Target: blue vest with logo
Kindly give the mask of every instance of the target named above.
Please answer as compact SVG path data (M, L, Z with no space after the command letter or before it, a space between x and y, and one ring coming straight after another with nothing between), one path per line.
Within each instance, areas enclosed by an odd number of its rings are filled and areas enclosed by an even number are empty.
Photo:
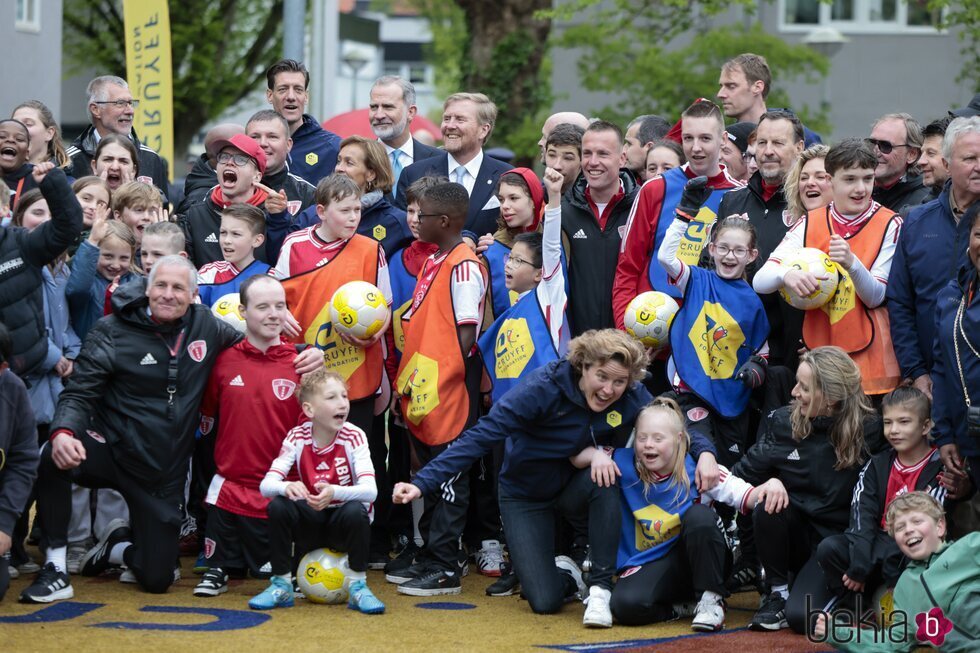
M639 477L635 464L635 453L631 447L614 450L613 459L622 473L619 482L621 493L622 519L621 533L617 557L617 571L621 573L627 568L640 566L663 558L674 546L681 531L681 518L699 496L694 482L696 466L690 455L686 456L685 467L691 484L688 493L679 492L680 488L672 485L669 480L652 484L645 494L643 481Z
M488 374L492 383L492 398L495 402L511 389L518 385L527 374L561 357L552 340L543 310L538 299L536 289L532 289L504 312L477 341Z
M671 324L670 339L674 364L682 382L725 418L733 418L743 413L752 391L735 377L739 369L766 341L769 331L769 324L761 300L744 279L724 280L714 272L701 268L689 267L690 275L684 294L685 302Z
M657 256L668 228L673 221L676 208L680 200L684 187L689 179L681 167L669 169L663 174L664 194L654 239L648 273L648 279L653 289L667 294L675 298L681 298L679 290L669 282L666 272L658 260ZM699 212L690 223L678 247L677 258L692 267L697 266L703 249L707 243L711 227L716 220L718 207L723 196L731 189L714 189L702 206Z
M400 361L404 346L404 334L401 317L410 308L418 279L408 271L403 260L405 249L403 248L394 253L388 262L388 266L392 295L392 326L394 330L395 352L396 360Z
M223 283L215 284L202 284L198 287L200 299L202 304L212 307L223 297L228 294L234 293L238 293L241 285L250 277L258 275L266 275L271 267L266 263L257 260L254 261L233 278Z

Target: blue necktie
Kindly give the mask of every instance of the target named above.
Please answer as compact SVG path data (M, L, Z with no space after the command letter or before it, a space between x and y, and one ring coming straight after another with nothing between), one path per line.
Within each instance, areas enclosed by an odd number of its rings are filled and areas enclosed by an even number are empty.
M393 188L396 187L401 173L403 169L403 167L400 161L400 150L396 149L390 152L390 156L394 180L393 181Z

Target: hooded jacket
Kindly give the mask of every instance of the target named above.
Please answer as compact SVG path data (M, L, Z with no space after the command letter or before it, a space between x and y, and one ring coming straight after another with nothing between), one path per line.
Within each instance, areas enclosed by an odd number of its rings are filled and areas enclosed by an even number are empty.
M973 350L980 351L980 281L977 271L968 260L960 268L957 278L951 281L939 294L936 306L936 332L932 373L933 387L933 438L937 446L956 443L962 456L975 459L973 465L980 464L980 439L970 437L967 427L967 412L960 372L961 368L972 407L980 406L980 358L975 355ZM965 302L961 327L970 345L963 341L960 329L956 329L959 352L959 365L953 336L955 319L961 301ZM974 471L973 479L977 478L978 472Z
M340 148L341 138L332 132L323 129L313 116L304 113L302 123L291 136L293 143L289 156L289 166L293 173L301 177L314 186L323 178L332 174L336 165Z
M42 268L55 259L75 241L83 227L82 210L72 191L62 170L54 169L45 176L40 185L40 189L49 206L52 219L30 232L20 227L0 228L0 321L9 329L13 351L12 369L20 376L38 374L48 351L48 340L44 321Z
M70 160L70 164L66 167L66 174L77 179L86 176L94 174L92 162L98 143L95 127L90 125L73 142L65 151ZM165 203L169 195L168 169L166 164L156 152L141 142L133 128L129 136L137 150L139 159L139 176L152 178L152 184L160 190L163 195Z
M892 186L887 188L878 185L874 187L872 195L873 200L897 213L906 215L908 210L926 201L930 193L930 189L923 184L922 174L914 175L907 174Z
M794 441L790 417L792 406L785 406L771 412L765 421L760 438L732 468L731 472L757 486L775 476L783 483L789 495L790 505L800 511L805 519L822 537L844 532L849 523L850 502L862 465L858 464L844 470L835 470L836 456L830 437L833 417L818 417L811 419L811 435L800 441ZM870 415L864 421L864 459L884 448L881 419L876 415Z
M10 370L0 371L0 531L12 536L15 523L24 509L32 490L37 473L38 455L37 438L32 410L24 383Z
M572 336L576 336L588 330L615 327L612 304L612 292L622 238L626 228L626 222L639 189L630 173L621 169L619 176L622 187L622 196L614 205L606 208L609 213L605 228L601 228L586 196L587 183L584 176L579 177L572 188L564 194L561 204L563 238L565 242L569 289L567 313Z
M641 383L634 383L617 402L601 413L593 413L578 386L579 377L567 359L559 359L531 372L518 388L505 394L478 423L463 433L451 446L421 469L412 481L425 495L436 491L440 484L468 467L497 444L506 441L504 461L499 476L499 493L501 498L537 501L545 501L557 497L576 471L568 459L589 446L625 447L637 415L652 398ZM716 453L711 444L698 434L693 433L691 454L695 459L705 451Z
M955 276L960 265L966 260L964 255L969 237L966 222L957 225L951 209L949 183L937 200L912 208L904 221L892 262L886 293L892 343L904 378L913 380L931 371L933 363L933 347L936 324L936 302L940 292Z
M149 314L144 281L138 280L119 287L112 297L112 314L100 320L89 332L62 394L51 427L52 435L63 429L75 434L88 430L102 436L112 451L113 459L127 473L142 480L146 485L170 489L172 485L184 484L199 417L198 410L213 366L220 352L243 338L235 328L213 317L209 307L190 303L184 316L174 323L157 323Z

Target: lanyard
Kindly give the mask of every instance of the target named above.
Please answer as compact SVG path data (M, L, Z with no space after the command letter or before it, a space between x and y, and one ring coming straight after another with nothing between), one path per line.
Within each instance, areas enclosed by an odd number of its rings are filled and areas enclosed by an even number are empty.
M953 330L953 335L954 351L956 358L956 362L965 402L967 408L971 408L971 402L969 396L960 354L959 339L957 336L959 335L976 358L980 359L980 355L969 340L963 328L962 322L968 294L972 295L972 287L962 297L954 319Z
M157 334L165 343L169 351L170 355L168 363L168 373L167 384L168 401L167 416L170 420L174 419L175 413L175 402L174 398L177 390L178 357L184 338L185 330L180 331L173 346L171 346L165 337L161 334Z

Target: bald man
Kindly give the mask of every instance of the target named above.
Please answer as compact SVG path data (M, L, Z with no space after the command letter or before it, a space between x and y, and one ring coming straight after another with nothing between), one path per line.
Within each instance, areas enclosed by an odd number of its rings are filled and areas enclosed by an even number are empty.
M221 140L228 140L236 135L245 133L245 126L233 123L223 123L217 125L207 132L204 139L204 151L200 156L185 179L183 196L175 213L182 215L186 213L191 204L201 200L206 195L208 190L217 184L216 161L209 159L208 152L212 143Z
M559 124L568 123L581 127L583 130L588 128L589 124L589 119L582 113L566 111L553 114L547 118L542 128L542 135L538 143L541 155L541 162L545 164L545 160L546 141L552 130Z

